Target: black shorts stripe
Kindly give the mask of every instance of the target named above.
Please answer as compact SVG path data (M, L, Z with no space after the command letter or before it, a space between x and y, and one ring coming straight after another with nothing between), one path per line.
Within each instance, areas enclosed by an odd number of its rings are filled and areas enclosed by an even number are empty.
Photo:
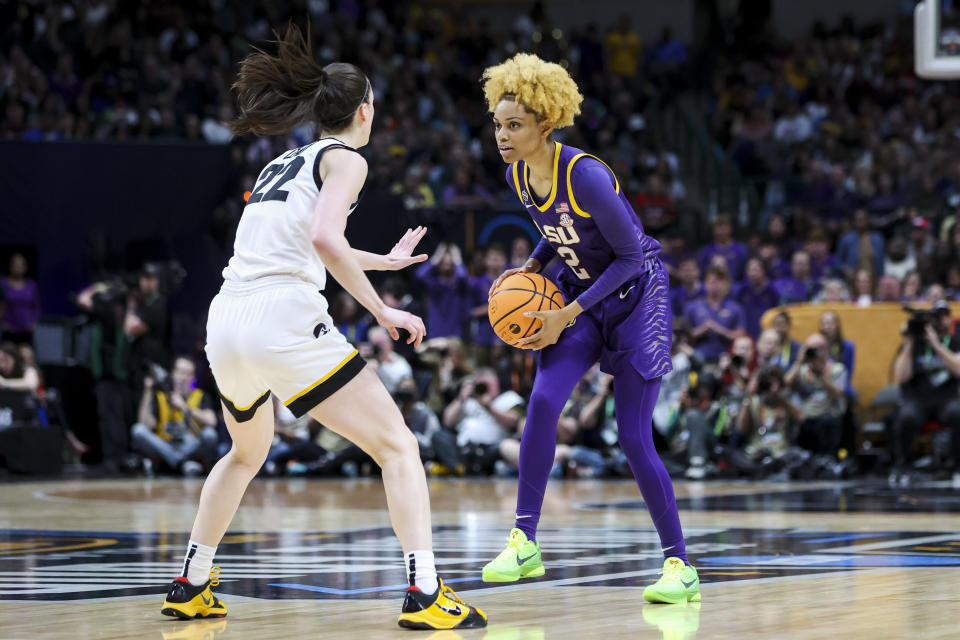
M301 417L348 383L364 368L366 362L357 352L345 362L335 371L312 388L288 403L286 405L297 418Z
M244 422L252 419L254 415L260 406L269 399L271 391L267 390L251 405L244 409L239 409L230 399L226 398L223 394L219 394L223 403L237 422Z

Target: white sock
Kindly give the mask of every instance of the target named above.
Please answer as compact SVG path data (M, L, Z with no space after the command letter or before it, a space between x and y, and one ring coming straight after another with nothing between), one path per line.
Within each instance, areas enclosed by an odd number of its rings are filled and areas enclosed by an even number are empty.
M434 553L428 550L416 550L405 554L405 563L409 584L418 587L423 593L432 594L437 591L439 585L435 566Z
M209 578L214 556L216 552L216 547L207 546L196 542L191 539L188 544L187 551L185 555L182 574L192 585L197 586L204 584Z

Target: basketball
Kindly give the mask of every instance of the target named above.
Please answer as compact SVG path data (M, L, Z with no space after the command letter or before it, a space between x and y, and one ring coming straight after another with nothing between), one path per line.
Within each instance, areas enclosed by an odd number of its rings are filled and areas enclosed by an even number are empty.
M496 335L509 345L514 346L520 339L530 336L540 329L542 322L538 319L524 316L525 312L555 310L562 308L565 304L561 293L553 282L538 273L515 273L504 279L489 300L488 307L488 317Z

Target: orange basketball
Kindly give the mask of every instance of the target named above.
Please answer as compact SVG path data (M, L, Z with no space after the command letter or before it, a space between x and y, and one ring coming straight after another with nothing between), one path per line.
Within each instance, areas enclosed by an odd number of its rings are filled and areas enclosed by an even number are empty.
M524 313L531 311L544 311L561 309L565 304L561 293L553 282L538 273L515 273L505 278L489 299L488 308L488 317L496 335L508 344L515 346L517 341L534 333L540 329L542 323L539 319L525 317Z

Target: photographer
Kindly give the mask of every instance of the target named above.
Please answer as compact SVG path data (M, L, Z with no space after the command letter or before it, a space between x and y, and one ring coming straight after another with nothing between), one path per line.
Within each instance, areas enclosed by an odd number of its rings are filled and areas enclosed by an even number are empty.
M420 400L416 383L412 377L405 377L399 381L393 394L394 399L399 407L405 423L415 435L419 443L422 460L430 460L433 456L432 439L435 434L441 431L440 423L436 415Z
M145 263L139 273L137 289L128 292L126 311L123 324L123 331L131 342L131 352L135 371L142 371L147 362L168 362L168 357L166 345L167 313L166 295L161 286L162 266L152 263Z
M376 325L368 330L368 340L372 347L374 357L377 361L377 374L390 394L395 394L400 381L413 375L412 369L407 360L394 351L394 342L390 337L386 329Z
M797 441L798 445L812 452L833 456L837 453L842 436L842 418L846 405L845 389L847 385L848 373L844 365L831 359L826 338L819 332L808 337L799 357L785 375L785 384L794 390L801 420Z
M176 358L170 377L160 375L161 371L154 370L154 375L145 377L143 392L138 409L138 422L130 429L133 447L148 458L159 457L172 469L181 471L186 475L198 475L204 469L197 459L212 456L217 444L217 417L210 399L201 389L195 387L196 366L190 358L183 356Z
M948 304L942 301L935 304L929 312L914 312L903 331L904 339L894 365L895 382L900 385L902 400L894 426L891 446L895 472L903 472L912 459L914 437L928 420L935 419L951 430L955 478L960 482L960 407L960 340L950 335L952 321Z
M737 434L744 444L740 467L744 470L751 470L756 474L778 471L790 449L790 439L795 427L802 420L802 414L790 401L785 385L783 370L776 366L764 366L757 369L750 381L737 418Z
M499 382L494 371L490 369L480 369L473 377L465 379L457 396L443 411L443 429L433 435L432 442L437 460L449 470L458 475L490 473L499 455L498 447L501 441L517 430L521 415L520 410L523 401L520 395L512 391L500 393Z

